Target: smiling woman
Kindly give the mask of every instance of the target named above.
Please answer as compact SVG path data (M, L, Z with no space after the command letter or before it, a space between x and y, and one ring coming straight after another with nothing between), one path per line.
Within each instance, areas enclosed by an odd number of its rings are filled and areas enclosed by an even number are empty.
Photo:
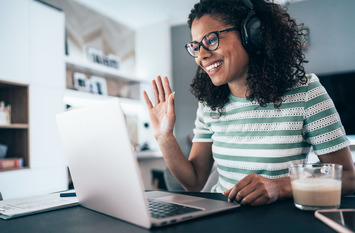
M185 47L198 66L192 85L192 92L199 102L195 123L193 142L188 160L183 154L174 135L175 116L174 96L167 78L153 80L154 104L144 92L144 97L149 110L154 134L169 169L186 191L200 191L204 186L215 162L219 177L211 191L224 193L230 200L252 205L268 204L284 198L292 197L291 183L288 173L290 165L306 162L311 147L322 163L337 163L343 166L342 194L349 194L355 191L355 171L349 148L349 143L340 119L332 101L315 74L306 74L303 66L306 61L302 49L303 37L300 38L302 26L298 25L280 5L261 0L201 0L191 11L188 19L192 40Z

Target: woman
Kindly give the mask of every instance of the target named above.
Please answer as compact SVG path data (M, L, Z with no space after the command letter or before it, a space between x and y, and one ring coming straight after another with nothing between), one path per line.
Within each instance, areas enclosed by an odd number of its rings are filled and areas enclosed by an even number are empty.
M199 102L195 124L193 144L188 160L183 154L173 134L175 120L174 97L167 78L154 80L153 87L155 97L154 106L144 91L144 97L149 110L154 134L169 169L186 191L200 191L206 182L214 162L218 165L219 179L211 191L222 192L227 196L229 201L236 201L243 204L258 205L271 203L279 199L293 197L288 172L288 165L305 162L311 147L322 163L335 163L343 165L343 173L342 194L354 193L355 187L355 173L348 140L333 103L315 75L306 75L303 67L304 57L302 50L302 35L295 21L278 5L260 0L247 1L237 0L201 0L191 11L188 22L193 42L187 44L186 48L199 67L192 84L192 92Z

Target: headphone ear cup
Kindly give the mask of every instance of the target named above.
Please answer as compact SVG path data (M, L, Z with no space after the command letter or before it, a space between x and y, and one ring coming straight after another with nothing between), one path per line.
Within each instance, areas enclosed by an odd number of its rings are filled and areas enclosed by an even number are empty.
M250 43L253 47L255 52L260 51L260 50L262 46L261 26L261 24L260 19L256 17L252 17L248 23L247 24L246 29L248 30L249 40L249 45Z
M261 24L260 19L255 16L256 15L252 15L248 17L242 22L242 28L241 32L242 38L242 43L244 47L249 54L260 54L261 52L262 43L261 28Z

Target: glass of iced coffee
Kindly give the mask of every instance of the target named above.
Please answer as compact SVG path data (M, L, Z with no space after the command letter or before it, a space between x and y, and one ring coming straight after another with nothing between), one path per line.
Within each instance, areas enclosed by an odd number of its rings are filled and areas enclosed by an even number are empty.
M339 208L341 200L341 191L342 169L342 165L334 164L298 164L289 166L289 172L295 206L300 209L305 210L330 209Z

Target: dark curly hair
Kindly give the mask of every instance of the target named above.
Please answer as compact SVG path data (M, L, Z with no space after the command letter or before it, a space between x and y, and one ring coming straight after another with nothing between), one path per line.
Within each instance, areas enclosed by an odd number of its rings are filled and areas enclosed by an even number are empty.
M247 80L248 94L247 99L258 102L259 105L263 107L272 102L276 108L281 106L282 102L282 97L287 91L298 83L307 83L306 74L303 65L306 61L302 49L302 44L305 37L302 33L303 24L297 25L295 20L291 18L284 8L277 4L260 0L251 0L254 6L254 11L261 22L262 50L261 54L249 54L249 68ZM196 4L189 15L188 22L190 29L194 20L200 18L205 15L211 15L225 25L235 26L240 36L241 24L250 10L241 0L202 0ZM191 93L200 101L204 101L211 109L220 111L229 100L230 92L228 84L219 86L215 86L205 71L199 67L191 85Z

